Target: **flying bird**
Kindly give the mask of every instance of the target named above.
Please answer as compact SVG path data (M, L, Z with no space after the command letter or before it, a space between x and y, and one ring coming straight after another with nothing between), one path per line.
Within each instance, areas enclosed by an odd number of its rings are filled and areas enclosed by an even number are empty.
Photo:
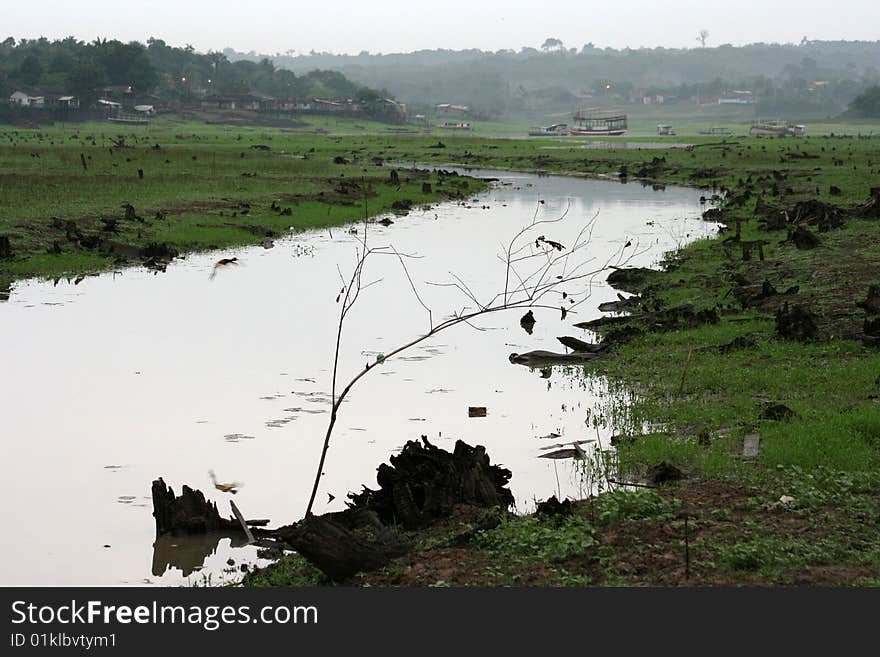
M238 265L238 257L233 257L231 258L224 258L217 261L214 266L210 275L209 280L213 280L216 275L218 269L233 265Z
M546 244L552 248L561 251L565 248L561 243L546 238L542 235L536 239L536 247L540 246L540 242Z
M218 483L215 474L213 470L209 470L209 475L216 489L222 492L236 494L239 488L243 487L243 483L238 482L224 483Z

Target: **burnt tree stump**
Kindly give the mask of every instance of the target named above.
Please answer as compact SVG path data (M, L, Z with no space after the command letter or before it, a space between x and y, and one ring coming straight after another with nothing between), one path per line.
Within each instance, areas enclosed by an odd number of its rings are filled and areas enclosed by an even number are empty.
M856 306L863 309L868 315L880 314L880 285L870 285L868 291L867 295L864 301L857 302Z
M786 301L783 306L778 309L776 316L776 332L783 338L805 342L816 339L818 335L817 315L808 308L800 304L790 306Z
M296 524L278 529L276 534L332 580L341 581L358 573L380 568L393 559L408 552L412 545L391 528L384 526L374 512L364 509L349 509L345 511L315 516L308 516Z
M9 237L4 235L0 235L0 258L9 258L13 256L13 253Z
M207 501L202 492L183 485L181 495L177 498L171 488L166 485L162 478L152 481L153 515L156 521L156 536L179 533L202 533L219 530L241 531L238 521L222 518L219 514L215 503Z
M383 464L378 468L377 479L380 488L376 491L365 487L362 493L349 495L353 507L373 510L384 523L398 523L409 529L423 527L438 518L449 515L456 505L508 508L515 501L507 485L512 475L507 469L492 464L483 446L473 447L459 440L451 453L433 445L423 436L423 444L413 441L407 442L400 454L390 457L391 465Z

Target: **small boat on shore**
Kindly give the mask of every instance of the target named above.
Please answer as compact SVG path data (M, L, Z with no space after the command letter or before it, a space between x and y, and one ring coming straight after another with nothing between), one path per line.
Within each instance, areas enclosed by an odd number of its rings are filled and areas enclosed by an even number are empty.
M749 135L754 136L772 136L776 137L797 136L802 136L806 134L806 126L802 125L789 125L787 121L778 121L772 121L756 122L751 126Z
M733 131L730 129L722 127L711 127L708 129L699 131L698 134L708 136L728 136L733 134Z
M553 137L564 136L569 136L569 129L567 124L561 123L543 127L533 127L529 129L528 136L551 136Z

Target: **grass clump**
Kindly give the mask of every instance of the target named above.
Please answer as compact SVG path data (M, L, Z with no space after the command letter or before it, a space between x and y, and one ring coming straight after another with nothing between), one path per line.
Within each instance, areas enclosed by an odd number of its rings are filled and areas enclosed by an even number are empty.
M520 562L556 562L586 556L596 543L593 533L593 527L582 517L574 515L555 520L534 515L530 516L505 518L497 528L478 532L474 540L478 547L491 553L493 557Z
M615 525L625 521L646 519L650 518L659 521L671 520L676 510L680 505L677 500L662 496L654 490L648 489L622 490L610 491L595 498L592 503L596 523L602 525Z
M292 587L311 587L328 584L327 580L324 574L299 554L291 554L282 557L270 565L250 573L243 578L242 585L249 587L275 587L279 586Z

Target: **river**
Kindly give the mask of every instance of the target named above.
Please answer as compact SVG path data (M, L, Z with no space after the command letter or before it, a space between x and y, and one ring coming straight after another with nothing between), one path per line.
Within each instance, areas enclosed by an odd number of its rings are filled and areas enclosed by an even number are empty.
M207 470L215 470L219 480L244 482L234 500L247 517L271 518L273 526L294 521L304 513L329 413L330 377L342 274L350 273L362 227L296 233L267 249L258 246L177 259L163 274L134 267L73 282L31 281L16 284L9 301L0 305L4 360L0 384L5 490L2 516L6 537L0 550L0 582L4 585L170 585L235 580L227 561L258 563L255 547L231 547L229 538L165 539L154 547L150 481L160 476L178 492L182 483L204 490L228 516L228 496L212 489ZM574 369L556 368L549 378L507 360L510 353L541 349L564 351L556 336L585 336L570 324L598 317L597 304L617 297L599 275L589 300L563 321L559 311L535 310L535 331L529 336L518 323L522 312L495 313L478 319L473 327L460 325L375 368L355 389L342 408L314 512L342 509L346 492L375 484L375 468L408 440L424 436L450 450L456 438L486 446L491 459L513 470L512 488L521 511L551 494L578 495L585 491L575 463L537 458L548 444L597 437L589 419L603 393L603 382ZM639 184L476 170L471 174L502 179L475 199L417 210L387 226L370 225L370 245L392 244L407 257L409 272L436 321L472 304L456 287L429 285L459 277L481 298L503 289L504 265L497 257L502 245L533 217L566 219L546 227L546 237L566 244L595 216L592 240L585 254L601 264L630 241L628 266L654 266L666 250L712 233L715 227L700 220L699 190L670 187L658 192ZM364 280L378 282L364 290L344 329L340 377L346 381L369 361L426 330L429 320L395 257L376 256L367 265ZM210 273L217 258L236 256L240 264ZM469 418L468 406L487 406L487 417ZM566 288L571 295L584 291L583 283Z

